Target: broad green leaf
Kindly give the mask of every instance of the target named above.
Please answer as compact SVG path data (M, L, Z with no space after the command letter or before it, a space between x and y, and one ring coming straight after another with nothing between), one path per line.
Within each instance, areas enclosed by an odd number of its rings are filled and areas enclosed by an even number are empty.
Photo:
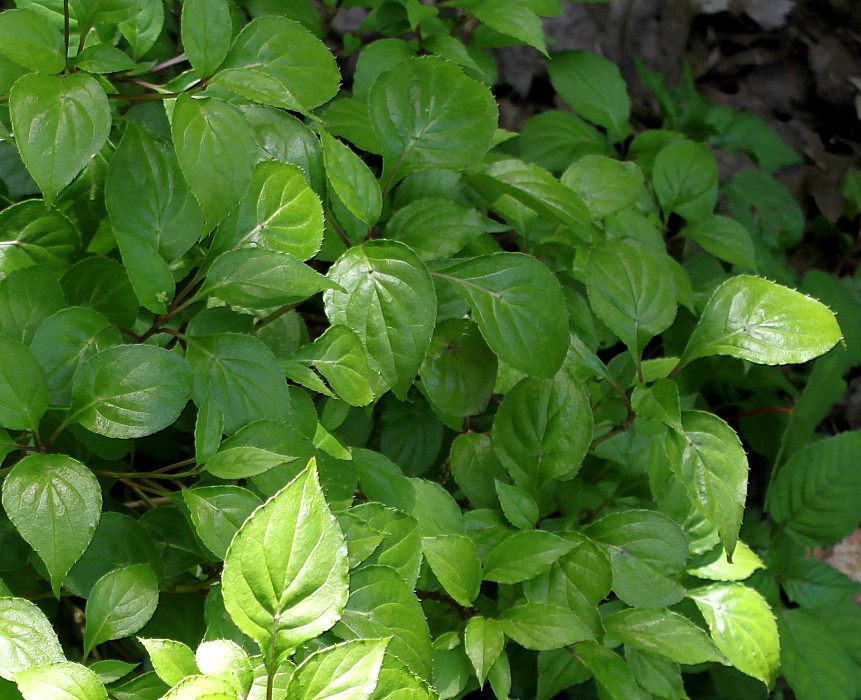
M650 386L643 384L638 385L632 393L631 400L632 406L638 417L657 420L679 432L683 432L680 405L679 389L677 384L671 380L659 379Z
M433 274L451 282L470 306L472 314L489 346L499 358L530 376L550 378L556 374L566 354L568 345L568 320L562 289L553 274L541 263L533 257L517 253L496 253L478 257L448 266ZM535 309L541 307L542 313L536 314Z
M241 697L235 691L231 682L222 678L200 675L192 675L182 680L167 693L160 700L237 700Z
M367 566L353 573L350 582L350 596L342 618L333 630L337 635L345 639L384 637L392 637L387 650L389 654L399 659L415 674L427 680L431 674L431 645L429 628L421 605L410 588L395 570L387 566Z
M463 646L459 642L457 634L453 632L445 633L435 640L432 656L433 660L433 671L432 682L439 695L440 700L459 696L466 689L467 683L472 675L472 668Z
M26 457L16 464L5 478L2 488L3 507L20 534L37 553L46 566L55 596L59 596L60 587L67 573L87 548L93 536L101 514L102 498L100 485L91 471L75 459L59 454L34 454Z
M504 633L500 625L496 620L485 618L481 616L474 616L468 620L464 633L464 644L466 653L474 668L480 685L483 685L491 668L503 650L505 643Z
M763 597L757 591L737 583L720 583L688 591L687 595L694 601L708 624L713 639L717 647L736 668L744 673L760 680L769 687L773 685L779 664L780 646L777 627L771 610Z
M547 111L531 117L523 127L518 139L520 156L525 162L534 163L555 173L563 171L574 162L585 155L595 153L600 154L608 152L607 138L602 132L573 113L566 111Z
M112 121L110 108L104 89L95 78L84 73L74 73L66 76L26 75L15 82L9 97L9 108L17 145L27 169L43 193L46 205L50 206L59 192L74 179L83 168L101 149L108 137Z
M22 598L0 597L0 678L13 682L16 673L38 665L64 661L65 657L56 634L44 613L33 603Z
M257 164L250 185L239 207L219 227L210 252L211 256L243 246L263 248L289 254L304 261L314 256L320 248L323 237L323 211L319 198L309 186L304 173L298 166L275 161L265 161Z
M134 324L140 305L125 269L121 263L107 258L91 257L78 262L67 270L61 280L61 285L68 305L91 308L100 313L111 322L128 328Z
M292 700L323 700L327 699L362 700L370 698L376 686L384 653L388 644L387 639L357 639L328 647L315 652L306 658L295 671L288 686L287 695Z
M102 576L95 584L89 594L86 607L86 624L84 636L85 656L97 645L110 640L126 637L140 630L151 618L158 604L159 595L157 579L147 564L136 564L123 568L115 569Z
M649 340L669 328L676 316L676 291L667 256L656 253L632 241L623 239L608 241L593 249L586 264L585 277L590 306L597 317L624 342L637 359Z
M552 533L541 530L516 531L494 547L486 557L484 576L485 580L509 584L514 584L536 577L573 548L574 544Z
M188 676L198 674L199 670L196 664L194 652L184 643L169 639L160 639L138 638L148 653L153 668L161 680L170 686L174 686Z
M368 100L371 121L380 143L387 182L395 181L409 172L435 168L464 169L480 161L489 149L497 124L497 106L488 88L465 76L456 65L435 57L420 57L401 61L381 75L373 85Z
M591 676L590 672L568 648L538 652L536 700L549 700L565 689L583 682Z
M47 318L64 307L64 296L58 280L47 267L39 265L14 270L4 279L0 280L0 333L29 346L37 330Z
M0 14L0 53L17 63L32 71L38 71L44 73L58 73L65 68L63 37L60 31L43 15L28 9L7 9Z
M464 492L474 508L498 508L498 501L495 492L495 480L507 480L507 473L496 457L489 436L476 433L465 433L458 436L452 444L450 455L451 472L456 483Z
M756 169L746 169L735 174L721 188L731 217L746 227L752 235L762 240L768 248L775 250L787 250L799 242L805 229L805 217L801 207L787 187L763 171Z
M470 14L489 27L499 32L513 37L537 49L547 56L544 30L540 19L528 4L518 0L479 0L474 3L470 3L468 10Z
M436 318L436 295L432 281L423 262L407 247L394 241L380 240L349 248L329 270L329 278L345 291L327 290L324 294L326 313L332 323L346 325L358 335L366 349L372 366L376 366L397 396L403 398L413 381L429 345Z
M16 203L0 211L0 274L7 275L17 268L37 264L42 264L59 273L66 270L70 260L80 245L80 235L76 226L66 215L54 209L48 209L41 200L31 200Z
M210 396L203 400L197 411L194 434L194 452L196 461L201 464L211 457L218 450L223 437L224 417L214 398Z
M164 349L139 344L118 346L93 355L82 364L75 378L68 422L77 422L93 432L107 437L118 438L144 437L173 424L190 398L192 378L188 365L181 357Z
M382 666L379 675L376 688L371 700L384 700L388 698L403 700L435 700L438 696L428 682L410 671L404 663L388 652L384 657Z
M21 693L26 700L108 700L108 693L96 673L81 664L63 661L35 666L15 673L15 680Z
M528 493L517 487L495 480L495 489L503 512L510 523L519 529L528 530L533 528L539 517L539 508L537 502Z
M334 97L339 88L340 76L334 56L320 40L298 23L284 17L265 16L254 19L245 26L234 41L220 69L213 78L212 83L226 88L253 101L300 112L307 113Z
M131 49L130 54L133 59L137 60L148 52L159 38L164 24L164 3L151 2L153 3L145 3L143 10L125 21L119 23L118 29L129 44Z
M673 472L685 488L691 501L719 532L728 556L732 558L741 524L747 493L748 464L746 453L735 431L723 420L711 413L700 411L684 411L681 415L683 432L669 431L665 445Z
M51 404L59 406L66 405L70 402L73 379L82 363L97 353L122 343L122 337L118 329L110 324L106 318L96 311L82 307L72 307L63 309L45 320L37 330L29 349L37 359L46 373L51 393Z
M112 23L118 23L132 19L136 15L143 9L145 4L144 0L70 0L71 8L80 27L88 28L95 24Z
M389 567L395 570L411 589L415 586L419 575L422 558L421 553L421 541L415 519L393 508L387 508L378 503L365 503L350 509L351 513L362 520L366 524L382 534L382 541L363 562L363 566L372 566L379 565Z
M503 399L493 425L493 444L496 455L511 475L517 485L533 497L537 497L538 491L549 479L572 477L579 469L588 449L592 436L592 413L586 392L577 380L572 379L563 371L552 380L525 379L518 383Z
M371 125L367 103L350 97L338 97L317 110L317 114L328 132L346 140L361 150L376 154L380 153L380 146ZM355 78L353 85L355 96Z
M215 98L195 98L184 92L176 101L172 121L172 135L180 168L192 192L199 203L209 228L220 222L238 203L251 181L254 167L255 142L251 128L237 107Z
M380 75L402 61L416 56L416 49L404 40L393 38L383 38L363 46L359 52L353 84L353 93L356 99L366 102L372 87Z
M105 684L113 683L127 676L132 671L140 665L138 664L125 662L114 659L105 659L93 662L88 665L88 668L95 672L99 679Z
M859 486L858 455L861 448L861 431L849 431L805 446L793 454L775 477L768 494L768 506L774 520L812 544L831 544L840 540L855 529L861 516L861 505L857 496Z
M575 613L555 605L529 602L520 604L505 610L496 620L506 635L525 648L538 651L558 649L571 644L593 638L593 634Z
M243 479L255 476L286 462L294 461L295 457L279 454L271 451L250 446L236 446L220 450L207 461L205 467L206 471L221 479L228 480Z
M316 465L312 462L304 471L252 514L236 534L226 555L222 581L225 606L239 629L256 641L264 652L268 669L273 673L279 659L300 644L327 630L340 618L347 600L348 578L347 549L341 532L325 501L318 481Z
M271 351L260 341L253 337L236 333L224 333L192 337L185 356L193 371L193 388L192 397L198 406L209 397L213 398L224 415L224 429L227 434L233 434L241 427L253 421L264 418L283 420L290 414L290 398L287 385Z
M683 140L673 142L663 148L655 158L652 174L652 182L656 195L664 214L665 219L674 211L692 222L712 215L717 198L718 173L716 161L707 145Z
M659 655L679 663L690 664L704 663L710 661L720 662L724 659L705 632L683 615L661 608L650 609L646 608L632 608L605 617L603 623L608 635L640 650Z
M861 583L855 582L845 574L824 561L816 558L805 558L791 562L781 573L782 586L788 598L808 610L819 608L835 608L855 594L861 592Z
M746 579L757 569L765 568L765 565L753 550L742 541L738 540L731 564L727 561L725 550L721 547L704 556L704 561L697 561L696 565L688 568L688 573L702 579L721 581L740 581Z
M657 512L644 510L629 510L608 515L592 524L585 530L585 534L604 546L610 558L613 574L613 589L621 600L634 607L660 607L675 604L683 598L685 590L679 582L684 572L688 554L687 537L678 525L667 517Z
M729 279L718 287L711 296L679 362L684 364L709 355L727 355L759 364L773 365L805 362L827 352L841 339L841 331L834 316L827 307L810 297L762 278L740 275Z
M640 688L630 666L619 654L597 643L589 641L584 641L576 644L573 648L579 659L593 675L597 686L600 700L645 700L650 696Z
M484 411L493 392L497 368L497 358L488 347L475 324L466 319L447 319L438 324L420 369L420 374L424 389L432 402L446 413L458 417L478 414Z
M436 536L422 537L422 551L426 560L445 591L459 604L466 607L470 606L478 595L482 577L481 565L474 542L463 534L442 534Z
M599 219L630 208L639 200L644 191L644 180L642 172L635 163L623 162L601 155L586 155L567 168L560 179L561 183L572 189L585 203L592 218Z
M708 252L720 259L740 267L755 270L757 266L755 250L752 238L748 230L738 222L728 217L715 215L699 219L682 229L678 235L693 240Z
M639 651L627 644L624 648L625 660L633 672L640 686L654 695L660 697L684 697L684 689L681 671L678 664L648 653Z
M230 48L233 26L228 0L186 0L183 4L181 16L181 34L182 46L191 64L200 78L206 78L212 75L224 60Z
M416 520L422 537L429 537L452 534L466 534L462 511L452 495L443 486L425 479L411 478L416 500L408 511Z
M247 653L235 642L223 639L202 642L195 652L196 665L205 676L222 678L230 682L241 697L246 697L252 686L254 678L254 669Z
M49 387L47 377L35 356L20 343L0 334L0 357L4 358L0 366L0 426L14 430L37 429L39 421L49 406Z
M257 507L261 505L261 500L248 489L235 486L210 486L184 490L183 494L194 530L204 544L219 560L223 560L231 541L239 528Z
M136 63L123 51L114 47L102 45L94 45L86 48L76 57L74 63L76 68L87 72L99 74L105 74L135 69Z
M324 159L328 181L337 196L353 215L369 226L376 224L380 216L382 204L379 184L369 167L346 145L321 129L319 133L323 147Z
M605 127L614 143L623 139L631 132L629 123L630 103L627 87L617 66L607 59L583 50L554 53L548 65L548 70L553 86L565 102L569 104L576 113L595 124Z

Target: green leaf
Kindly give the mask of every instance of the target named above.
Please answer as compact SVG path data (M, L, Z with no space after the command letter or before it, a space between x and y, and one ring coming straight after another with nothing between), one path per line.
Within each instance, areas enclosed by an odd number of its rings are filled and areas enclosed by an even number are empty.
M329 270L329 278L345 291L327 290L324 294L326 313L332 323L346 325L358 335L366 349L372 366L376 366L397 396L404 398L415 377L430 342L436 318L436 295L432 281L423 262L407 247L394 241L378 240L348 249Z
M0 212L0 273L7 275L18 268L36 264L42 264L59 273L65 271L71 258L80 246L80 235L76 227L68 217L56 210L48 209L40 200L25 200L7 207Z
M756 271L756 256L753 241L747 229L738 222L727 217L715 215L701 218L681 230L678 235L696 242L705 250L720 259L740 267Z
M83 260L70 267L61 279L61 285L69 306L82 306L94 309L103 315L112 323L128 327L133 325L138 314L139 304L126 271L121 263L106 258L92 257Z
M537 664L537 679L536 700L549 700L565 689L583 682L590 677L590 673L582 663L573 655L569 649L556 650L539 652Z
M108 696L104 686L98 676L90 669L80 664L65 661L35 666L15 673L15 680L21 693L26 700L107 700Z
M181 34L182 46L191 64L200 78L206 78L212 75L225 59L231 44L233 25L229 6L226 0L187 0L183 4L181 16Z
M33 74L23 76L13 85L9 99L9 110L18 148L23 162L43 193L46 205L51 205L58 193L75 178L84 167L101 149L108 137L112 121L110 106L104 90L96 79L84 73L75 73L64 76L53 76Z
M106 318L94 310L81 307L66 308L47 318L39 327L30 346L30 350L45 370L50 388L52 405L68 405L71 398L71 388L74 377L82 364L96 354L111 347L122 344L122 337L118 329L110 324Z
M16 673L38 665L64 661L65 657L56 634L43 612L33 603L22 598L1 597L0 602L0 678L13 682Z
M385 507L378 503L366 503L353 508L350 512L361 519L365 523L383 535L382 541L364 561L363 566L380 565L394 569L410 588L415 586L419 575L422 558L421 553L421 543L416 520L397 510Z
M65 63L63 36L49 20L37 12L27 9L8 9L0 13L0 53L17 63L32 71L38 71L44 73L58 73L64 69Z
M568 320L562 289L553 274L541 263L533 257L517 253L496 253L478 257L449 266L434 274L451 282L470 306L473 316L488 345L500 359L530 376L550 378L556 374L566 354L568 345ZM534 312L539 307L543 309L541 315Z
M547 56L544 30L539 17L533 10L520 0L480 0L469 5L468 12L480 21L498 32L511 36L537 49Z
M213 398L210 396L203 400L198 410L195 422L194 441L194 452L196 461L201 464L215 454L221 443L223 435L224 421L223 414Z
M506 471L497 459L489 436L476 433L465 433L457 436L451 446L450 455L451 472L456 483L464 492L474 508L497 508L498 504L494 486L495 480L507 480Z
M650 386L643 384L638 385L632 393L631 400L632 406L638 417L657 420L679 432L683 431L681 420L679 389L677 384L671 380L659 379Z
M703 560L698 560L696 565L688 568L688 573L702 579L721 581L740 581L746 579L757 569L765 568L765 565L753 550L742 541L738 541L731 563L727 561L725 550L721 547L705 555Z
M144 437L173 424L190 398L192 377L188 365L180 356L163 349L140 344L114 347L94 355L83 363L75 378L68 422L77 422L93 432L112 438Z
M833 347L842 337L835 317L827 307L815 300L796 291L761 278L741 275L729 279L718 287L711 296L680 360L682 364L710 355L727 355L765 365L802 363L823 354Z
M164 7L162 3L145 3L143 10L127 20L119 23L118 28L123 36L130 45L132 58L136 60L146 54L153 46L160 36L164 23Z
M627 87L617 66L607 59L583 50L554 53L548 65L548 70L553 86L565 102L569 104L576 113L595 124L605 127L614 143L623 140L630 131L629 123L630 103Z
M236 534L226 555L222 580L225 607L238 627L259 644L264 653L269 671L273 673L279 659L298 645L329 629L340 618L347 600L348 578L347 548L336 520L329 510L318 482L316 466L313 461L304 471L252 514Z
M718 171L715 159L707 145L682 140L673 142L663 148L655 158L652 174L652 182L665 219L674 211L692 222L712 215L717 199Z
M529 602L517 605L506 610L497 619L499 625L506 635L525 648L538 651L558 649L571 644L593 638L593 634L574 612L550 604Z
M255 142L251 128L236 107L216 98L195 98L184 92L176 101L171 128L178 162L186 181L200 205L209 228L220 222L238 203L251 181L254 167Z
M661 608L652 609L640 608L625 610L605 617L603 623L609 636L641 650L664 657L676 662L686 664L696 664L711 661L721 662L723 658L705 632L687 618L677 613Z
M319 133L323 147L324 159L328 180L335 193L352 214L369 226L376 224L380 216L382 205L382 200L379 184L368 166L346 145L320 128Z
M538 491L549 479L573 477L579 469L588 449L592 436L592 414L588 397L580 383L562 372L552 381L532 379L522 380L503 398L493 425L493 445L497 456L519 487L533 497L537 497Z
M328 132L346 140L361 150L376 154L380 153L380 146L371 125L367 103L350 97L338 97L317 110L317 114ZM356 84L354 79L353 87L355 96L355 88Z
M105 74L136 69L136 63L123 51L112 46L98 45L86 47L75 59L74 64L76 68L90 73Z
M395 181L410 172L435 168L464 169L480 161L490 148L497 124L497 106L488 88L465 76L456 65L435 57L420 57L401 61L381 75L373 85L368 100L371 121L381 146L387 182Z
M618 161L602 155L593 154L584 156L569 166L560 178L562 184L572 189L585 203L592 218L599 219L633 207L644 192L644 180L642 172L635 163Z
M203 543L219 560L223 560L229 545L237 530L261 503L260 499L247 489L236 486L211 486L183 490L183 494L193 527Z
M783 589L790 600L809 610L820 608L834 609L849 598L861 591L861 584L854 581L842 572L820 559L812 558L805 558L791 562L781 573Z
M231 682L222 678L200 675L193 675L182 680L159 700L237 700L238 695L235 691Z
M717 528L729 558L733 555L743 515L747 492L748 463L746 453L735 431L723 420L711 413L700 411L685 411L681 413L682 432L670 431L667 436L666 447L673 473L684 486L691 501L713 526Z
M251 446L237 446L220 450L207 461L205 467L206 471L221 479L227 480L244 479L260 474L281 464L292 461L296 458L280 454Z
M45 374L35 356L20 343L0 334L0 357L4 358L0 366L0 426L14 430L37 430L39 421L49 406L49 386Z
M774 520L812 544L832 544L842 539L856 528L861 512L857 491L859 484L857 457L861 448L861 431L849 431L805 446L793 454L783 467L779 469L769 490L767 504Z
M367 566L353 573L350 582L350 597L341 620L333 630L338 636L349 639L391 636L387 652L399 659L415 674L427 680L431 674L431 649L430 634L422 607L411 589L394 569L384 566Z
M495 480L495 489L503 512L510 523L521 530L529 530L533 528L539 517L539 508L537 503L529 494L515 486L508 485L501 481Z
M0 333L21 342L26 345L30 344L36 331L48 317L63 308L64 304L63 292L55 276L44 266L31 266L15 270L0 282Z
M744 673L760 680L769 687L773 685L779 663L779 644L778 630L771 610L763 597L752 589L737 583L719 583L689 591L687 595L694 601L707 622L716 646L736 668Z
M431 569L447 593L461 606L469 607L478 595L482 577L481 565L474 542L463 534L444 534L430 537L422 537L422 551Z
M80 27L88 28L97 23L118 23L132 19L136 15L143 9L145 4L143 0L70 0L71 8Z
M669 328L676 316L676 291L667 256L652 251L632 241L624 239L608 241L593 249L586 264L585 277L590 306L597 317L624 342L637 359L649 340Z
M61 584L69 570L85 551L93 536L101 514L102 500L100 484L90 470L73 458L57 454L32 454L19 461L7 475L2 487L3 508L20 534L37 553L47 568L53 592L58 598Z
M86 607L86 624L84 636L84 651L86 656L97 645L110 640L126 637L140 630L152 617L157 607L159 598L158 583L152 570L147 564L136 564L108 572L96 582L89 594Z
M223 639L202 642L195 652L196 664L204 675L212 677L218 677L229 681L241 697L247 696L252 686L254 679L254 669L247 653L235 642Z
M509 584L515 584L535 577L573 548L574 544L552 533L541 530L527 530L513 533L492 549L486 557L484 576L485 580Z
M464 634L464 644L466 653L474 668L480 685L483 685L491 668L503 650L505 642L504 632L497 621L479 616L473 616L467 622Z
M630 510L608 515L590 525L584 532L591 538L604 545L610 559L613 572L613 589L621 600L634 607L661 607L678 603L686 592L679 582L689 555L686 536L678 525L667 517L657 512L642 510Z
M600 700L645 700L650 696L640 688L630 666L623 658L613 651L594 642L586 641L574 645L574 650L582 662L594 677Z
M334 56L322 42L298 23L284 17L266 16L256 18L247 24L235 39L227 56L210 83L222 86L252 101L300 112L307 113L334 97L339 88L340 76Z
M88 667L97 674L98 678L105 684L113 683L123 678L133 671L139 664L125 662L114 659L105 659L90 663Z
M170 686L174 686L186 677L199 673L195 660L194 652L184 643L169 639L159 639L139 638L150 658L153 668L161 680Z
M297 700L323 700L329 698L341 700L365 700L371 696L375 689L388 640L368 639L357 639L328 647L313 653L302 662L293 674L287 689L287 697Z

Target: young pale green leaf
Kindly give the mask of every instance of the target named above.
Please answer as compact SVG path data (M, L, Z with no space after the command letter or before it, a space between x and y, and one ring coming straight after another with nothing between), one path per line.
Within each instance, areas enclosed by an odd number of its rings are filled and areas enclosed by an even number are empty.
M585 203L592 218L599 219L630 208L639 200L644 191L644 180L642 172L635 163L618 161L603 155L592 154L583 157L571 164L559 178L562 184L572 189Z
M669 328L676 316L676 291L668 258L628 239L608 241L594 248L588 258L585 274L589 303L596 316L625 343L637 359L649 339Z
M218 677L199 675L192 675L182 680L161 697L160 700L240 700L241 696L237 694L232 683L228 680Z
M530 376L550 378L556 374L566 354L569 342L568 321L563 292L558 281L546 267L533 257L518 253L496 253L478 257L448 266L433 274L451 282L470 306L472 314L489 346L499 358ZM542 313L536 314L535 309L541 307Z
M65 661L35 666L15 673L15 678L18 688L25 700L108 700L108 694L101 680L92 670L80 664Z
M824 305L814 299L765 279L744 275L728 279L713 292L680 360L680 365L710 355L727 355L759 364L774 365L806 362L830 350L843 336L832 312Z
M574 612L551 604L527 602L517 605L506 610L497 619L498 624L506 635L525 648L538 651L558 649L565 646L593 638L593 634Z
M62 71L65 66L63 35L46 17L29 9L8 9L0 13L0 53L29 70L50 74Z
M436 318L436 295L431 278L423 262L407 247L394 241L378 240L348 249L330 269L328 277L345 291L327 290L324 294L326 313L332 323L346 325L358 335L366 349L372 366L376 366L398 397L404 398L415 377L430 342Z
M334 56L320 40L297 22L278 16L262 16L249 22L235 39L220 69L213 78L212 84L222 86L253 101L300 112L307 113L334 97L339 88L340 76Z
M682 432L670 431L667 436L666 447L672 471L685 487L691 501L718 531L728 556L732 558L741 524L747 493L748 464L746 454L738 436L726 422L711 413L700 411L685 411L681 413Z
M357 639L332 646L315 652L306 658L294 672L287 690L287 697L297 700L366 700L371 697L377 684L380 669L389 639Z
M582 662L592 674L598 688L600 700L645 700L651 696L641 689L633 672L625 659L613 651L595 642L589 641L584 641L575 645L573 649Z
M86 624L84 636L84 648L86 656L97 645L110 640L126 637L138 631L150 620L156 609L159 599L158 582L151 568L145 564L137 564L113 570L101 577L95 584L90 592L86 607Z
M200 673L195 660L195 655L191 648L182 642L169 639L160 639L138 638L145 648L149 656L153 668L161 680L169 686L174 686L185 678Z
M354 216L369 226L375 225L381 215L382 201L379 184L369 167L346 145L320 128L319 135L323 146L324 160L328 180L335 193Z
M0 366L0 426L14 430L37 429L39 421L49 406L49 385L45 373L34 355L20 343L0 334L0 357L4 358Z
M292 461L297 457L279 454L271 451L250 446L237 446L220 450L207 461L205 467L206 471L221 479L227 480L244 479L260 474L281 464Z
M230 681L239 696L245 698L250 691L254 678L254 669L247 653L235 642L223 639L201 642L195 653L196 665L205 676L217 677Z
M47 568L53 592L57 597L65 576L90 543L101 515L102 498L100 485L91 471L78 461L65 455L53 454L32 454L19 461L5 478L2 488L3 508L20 534L37 553Z
M25 75L17 81L10 92L9 107L12 124L21 158L42 192L47 205L51 204L59 192L74 179L83 168L101 149L108 137L112 121L111 112L106 93L97 79L84 73L75 73L64 76L52 76L36 74Z
M16 673L38 665L64 661L65 657L56 634L46 616L34 603L22 598L0 597L0 678L13 682Z
M530 530L513 533L490 551L485 560L484 580L513 584L533 578L541 573L574 547L573 543L552 533L542 530Z
M720 583L688 591L687 595L694 601L708 624L712 638L717 647L736 668L744 673L760 680L770 688L774 682L779 663L780 645L777 626L772 612L764 598L757 591L737 583Z
M0 335L5 335L26 345L30 345L36 331L46 319L64 307L64 297L62 289L56 277L45 265L35 265L15 270L0 282Z
M95 672L102 683L107 684L113 683L123 678L133 671L140 664L125 662L114 659L104 659L89 664L88 668Z
M694 241L711 254L733 265L752 270L756 270L756 256L753 241L748 230L738 222L728 217L715 215L699 219L681 230L678 235Z
M495 479L495 489L503 512L510 523L521 530L529 530L533 528L539 517L539 508L537 502L527 493L521 489Z
M498 621L480 616L473 616L467 622L464 634L464 644L466 653L475 670L480 685L483 685L491 668L502 652L505 644L505 638L503 630Z
M68 422L77 422L93 432L107 437L118 438L144 437L173 424L190 398L192 377L188 364L178 355L157 347L137 344L117 346L94 355L83 363L75 378Z
M181 16L181 35L182 45L190 63L200 78L206 78L212 75L226 58L231 43L233 24L227 0L187 0L183 4Z
M248 489L235 486L211 486L184 490L183 495L193 527L203 543L219 560L223 560L231 541L239 528L257 507L261 506L261 500Z
M683 616L663 608L641 608L625 610L605 617L603 623L608 635L640 650L655 654L683 664L696 664L711 661L721 662L723 658L705 631Z
M553 87L575 112L595 124L605 127L614 143L623 139L630 133L629 117L630 102L626 85L617 66L605 58L583 50L554 53L548 65L548 70Z
M252 514L236 534L226 555L222 581L225 606L237 627L259 644L265 655L270 672L274 672L278 659L302 643L327 630L340 618L347 600L348 578L347 548L336 520L329 510L318 482L316 464L312 461L304 471Z
M439 484L421 478L411 478L415 495L415 501L409 511L416 520L422 537L428 537L451 534L466 534L462 511L449 491Z
M442 534L436 536L422 537L422 552L431 569L447 593L459 604L466 607L470 606L478 595L482 577L482 569L474 542L463 534Z
M497 106L488 88L465 76L456 65L435 57L421 57L401 61L381 75L373 85L368 100L370 118L381 147L387 182L392 182L412 171L437 168L464 169L480 161L489 149L497 124Z
M202 209L208 228L214 227L235 207L251 182L255 160L255 141L250 125L246 122L238 108L218 98L196 98L184 93L177 99L173 113L171 129L178 162L186 181Z
M861 505L857 496L861 480L857 467L859 450L861 450L861 431L851 431L809 444L797 451L778 472L769 490L767 503L774 520L812 544L831 544L840 540L854 530L861 515Z
M644 510L629 510L609 515L590 525L584 533L604 546L610 558L613 574L613 589L621 600L634 607L661 607L678 603L684 596L685 590L679 582L684 572L688 556L688 547L686 535L676 523L661 513Z
M728 562L723 547L718 548L704 556L702 560L697 560L696 565L688 567L688 573L698 578L719 581L740 581L746 579L758 569L765 568L765 565L753 550L742 541L738 541L733 556L733 562Z

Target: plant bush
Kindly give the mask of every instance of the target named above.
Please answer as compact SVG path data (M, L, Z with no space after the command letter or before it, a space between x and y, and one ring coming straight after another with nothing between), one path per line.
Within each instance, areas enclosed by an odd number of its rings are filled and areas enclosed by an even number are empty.
M663 108L663 128L632 131L627 90L615 65L584 50L548 54L549 79L568 108L533 116L518 135L497 128L492 47L524 42L547 54L539 16L560 12L559 0L406 0L290 1L24 0L0 14L0 90L2 105L0 252L0 441L3 510L0 541L0 699L448 699L479 691L500 698L600 697L607 699L765 696L781 672L798 698L853 698L861 685L861 613L849 602L857 584L806 551L810 545L835 543L859 522L858 431L821 436L816 429L859 358L858 330L839 326L828 306L798 291L786 257L805 230L801 210L771 173L798 158L763 121L698 96L689 79L673 89L643 69ZM809 272L802 288L850 317L859 307L849 289L825 273ZM747 153L757 166L720 183L713 149ZM360 36L329 31L340 5L370 8ZM336 59L358 58L346 88ZM852 179L844 190L852 208L859 205Z

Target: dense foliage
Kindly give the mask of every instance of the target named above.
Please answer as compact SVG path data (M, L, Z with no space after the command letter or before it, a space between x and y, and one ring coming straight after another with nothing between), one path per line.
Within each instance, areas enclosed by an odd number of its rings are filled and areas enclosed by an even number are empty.
M859 433L823 434L817 428L861 352L859 329L837 324L859 312L849 286L822 272L806 273L800 290L785 257L805 232L801 210L771 173L798 158L764 122L641 71L662 105L664 128L632 131L627 88L613 63L583 50L548 54L539 16L560 12L560 0L326 0L321 11L308 0L23 0L0 14L0 182L0 476L0 698L91 700L452 698L480 692L500 698L757 698L783 676L799 699L851 700L861 688L861 613L849 600L859 587L806 549L843 539L859 522ZM518 135L497 128L492 48L520 42L547 54L550 81L567 108L533 116ZM757 166L719 183L715 149L746 153ZM330 31L340 5L371 8L359 36ZM859 210L858 177L845 186L848 204Z

